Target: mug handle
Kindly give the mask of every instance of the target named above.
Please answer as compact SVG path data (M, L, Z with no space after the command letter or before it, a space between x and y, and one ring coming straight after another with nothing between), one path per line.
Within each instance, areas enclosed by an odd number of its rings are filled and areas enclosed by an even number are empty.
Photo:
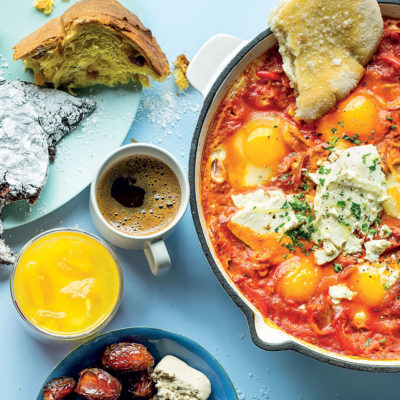
M151 270L154 276L161 276L166 274L169 270L171 265L171 261L166 247L164 242L161 238L160 240L153 242L148 241L145 243L144 250L145 254Z

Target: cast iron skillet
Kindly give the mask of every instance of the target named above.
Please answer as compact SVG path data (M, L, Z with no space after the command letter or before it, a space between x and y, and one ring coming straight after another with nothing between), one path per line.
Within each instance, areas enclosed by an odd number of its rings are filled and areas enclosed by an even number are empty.
M201 90L205 97L192 140L189 162L189 178L191 193L190 203L193 220L202 248L213 271L222 286L236 304L246 316L253 342L259 347L266 350L293 350L323 362L345 368L375 372L400 372L400 359L387 361L370 360L347 356L325 350L298 339L284 332L269 321L264 321L261 315L241 293L235 286L226 273L214 253L205 228L202 213L198 190L200 162L204 140L207 133L209 123L217 107L230 85L241 72L247 64L271 47L276 42L270 29L267 29L252 40L244 44L237 53L226 65L218 75L209 90ZM400 18L400 0L380 1L382 15Z

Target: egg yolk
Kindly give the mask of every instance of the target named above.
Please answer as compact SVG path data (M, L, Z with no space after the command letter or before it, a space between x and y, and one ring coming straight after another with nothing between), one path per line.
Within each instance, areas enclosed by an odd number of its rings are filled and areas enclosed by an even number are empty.
M369 94L358 90L343 101L338 104L336 110L327 114L319 120L316 128L318 133L322 133L325 141L335 143L335 147L345 148L351 145L380 140L383 136L387 127L382 121L385 121L385 110L380 110L379 105L375 98ZM345 135L349 137L347 140L342 137Z
M273 177L277 175L278 168L284 157L290 150L284 139L284 133L287 128L288 122L278 116L267 115L263 118L259 117L248 122L235 132L223 145L226 152L226 159L225 163L228 179L233 187L252 187L265 183Z
M277 128L263 127L253 129L244 143L244 154L247 160L251 162L258 167L262 167L266 165L276 168L280 163L282 154L286 153L286 146L280 136L280 132Z
M387 193L388 191L388 195L390 195L395 201L398 207L400 204L400 187L398 186L394 186L389 188L388 187Z
M382 283L380 275L378 271L372 267L364 271L358 271L352 275L351 282L351 290L357 292L357 296L362 303L366 305L371 307L375 307L379 305L382 301L387 291Z
M320 268L309 261L298 257L293 257L293 258L279 265L276 270L274 275L277 280L276 287L278 294L285 298L293 300L297 302L305 302L311 299L321 279L321 275Z

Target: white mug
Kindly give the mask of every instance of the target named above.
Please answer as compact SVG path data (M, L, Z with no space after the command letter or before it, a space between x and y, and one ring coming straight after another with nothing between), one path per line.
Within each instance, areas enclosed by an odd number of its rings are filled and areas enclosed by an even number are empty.
M155 145L140 143L133 143L121 147L114 151L105 158L92 181L90 192L90 212L93 223L100 234L110 242L115 245L122 248L136 250L144 250L147 259L153 275L162 275L169 271L171 264L170 258L164 240L172 231L184 215L188 205L189 199L189 186L187 177L182 167L174 156L165 150ZM99 180L109 167L120 160L135 155L153 156L168 165L178 178L181 190L180 207L177 214L172 222L160 231L147 235L136 236L124 233L118 230L108 223L101 213L98 206L96 193Z

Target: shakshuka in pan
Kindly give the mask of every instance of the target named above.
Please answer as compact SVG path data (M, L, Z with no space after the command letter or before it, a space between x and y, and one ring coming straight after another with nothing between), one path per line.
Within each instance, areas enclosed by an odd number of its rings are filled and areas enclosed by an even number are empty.
M217 257L235 284L263 315L291 335L327 350L370 359L400 359L400 164L400 20L386 18L383 38L357 87L328 113L314 122L306 123L295 118L295 95L283 70L281 57L276 46L248 65L220 103L209 129L202 157L200 196L208 233Z

